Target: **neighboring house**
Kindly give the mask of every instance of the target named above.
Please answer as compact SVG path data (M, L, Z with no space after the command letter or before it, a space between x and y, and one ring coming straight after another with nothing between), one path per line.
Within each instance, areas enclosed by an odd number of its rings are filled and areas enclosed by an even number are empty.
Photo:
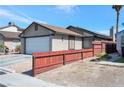
M124 58L124 30L121 31L116 33L116 48L119 54L123 56Z
M114 33L112 32L113 30L110 31L110 36L103 35L98 33L87 30L79 27L71 26L69 26L66 28L72 31L76 32L82 35L83 36L82 41L82 48L91 48L92 46L92 42L95 41L112 41L112 38Z
M20 38L19 35L23 30L23 29L17 26L13 23L9 22L8 25L9 26L0 27L0 45L3 45L9 48L9 52L15 52L16 45L17 46L21 44L20 42Z
M28 54L32 54L34 52L41 52L56 51L63 50L78 49L82 49L82 35L73 31L63 28L49 25L47 24L41 24L34 22L30 25L20 34L22 46L22 53Z

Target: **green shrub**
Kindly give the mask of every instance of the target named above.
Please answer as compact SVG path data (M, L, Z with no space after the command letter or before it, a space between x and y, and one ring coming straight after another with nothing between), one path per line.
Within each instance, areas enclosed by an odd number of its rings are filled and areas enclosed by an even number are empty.
M115 59L115 62L120 63L124 63L124 58L122 56L120 59L119 57L116 61Z

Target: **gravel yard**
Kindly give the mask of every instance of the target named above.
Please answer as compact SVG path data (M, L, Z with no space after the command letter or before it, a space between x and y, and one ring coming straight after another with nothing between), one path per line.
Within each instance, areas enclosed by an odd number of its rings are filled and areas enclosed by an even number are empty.
M114 86L112 87L117 86L123 86L124 88L124 69L123 67L119 67L109 66L101 65L95 62L90 62L84 61L84 62L80 60L80 61L69 64L47 72L43 73L40 74L36 76L37 78L54 83L64 86L73 86L90 87L107 87Z

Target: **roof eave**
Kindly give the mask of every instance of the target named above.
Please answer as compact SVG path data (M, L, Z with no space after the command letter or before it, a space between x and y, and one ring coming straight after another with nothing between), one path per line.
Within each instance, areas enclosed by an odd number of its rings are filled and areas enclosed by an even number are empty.
M113 39L111 37L97 33L90 31L89 30L78 27L75 27L70 25L70 26L67 27L67 29L72 28L77 29L79 31L83 30L84 31L90 33L95 35L93 36L96 36L100 38L107 39Z
M60 32L56 32L55 34L61 34L68 35L72 36L83 37L82 35L77 35L64 33Z

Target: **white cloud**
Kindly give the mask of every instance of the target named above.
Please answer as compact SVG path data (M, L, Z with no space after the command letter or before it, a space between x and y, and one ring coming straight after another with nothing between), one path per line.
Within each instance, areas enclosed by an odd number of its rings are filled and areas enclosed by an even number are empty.
M14 20L26 23L28 23L32 21L28 19L15 14L8 10L0 9L0 17L4 17L8 19Z
M46 22L36 19L30 17L25 15L26 14L20 13L20 15L18 11L18 14L11 12L13 11L2 9L0 9L0 17L2 17L13 20L21 22L28 23L28 24L34 21L41 23L46 23Z
M74 11L77 6L75 5L60 5L56 6L56 8L67 13L70 13Z

